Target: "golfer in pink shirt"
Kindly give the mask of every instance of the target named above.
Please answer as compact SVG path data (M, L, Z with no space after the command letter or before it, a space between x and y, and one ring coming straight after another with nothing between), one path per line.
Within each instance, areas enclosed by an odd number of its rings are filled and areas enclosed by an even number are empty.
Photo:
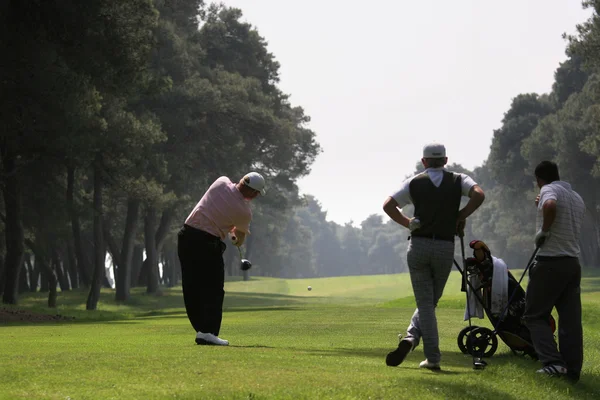
M228 345L229 342L218 337L221 325L224 294L224 266L223 253L226 249L225 238L229 235L234 245L240 246L244 243L252 217L249 202L265 191L265 180L259 173L249 172L236 185L228 177L222 176L215 181L190 213L178 235L178 251L182 272L182 287L187 315L196 333L196 343L203 345Z

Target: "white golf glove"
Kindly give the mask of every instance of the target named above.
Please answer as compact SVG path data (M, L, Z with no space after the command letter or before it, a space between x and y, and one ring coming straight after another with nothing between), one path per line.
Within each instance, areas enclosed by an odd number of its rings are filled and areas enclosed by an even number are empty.
M409 225L408 227L411 232L412 232L417 229L419 229L421 226L420 220L418 218L414 217L409 220Z
M230 240L233 245L237 245L238 241L238 239L233 232L229 232L229 234L228 235Z
M538 247L542 247L547 240L550 236L550 231L542 231L541 229L536 233L535 240L535 245Z

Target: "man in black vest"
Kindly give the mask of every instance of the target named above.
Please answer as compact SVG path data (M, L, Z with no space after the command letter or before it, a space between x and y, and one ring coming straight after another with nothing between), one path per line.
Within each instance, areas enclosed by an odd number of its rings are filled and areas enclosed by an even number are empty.
M434 143L424 146L422 161L425 171L405 181L397 192L386 199L383 209L390 218L411 231L411 240L407 253L407 260L417 308L413 315L405 337L401 339L397 349L387 354L386 361L387 366L397 366L405 359L406 355L416 347L422 337L426 360L420 363L420 367L439 371L441 357L435 308L442 294L453 265L455 245L453 240L456 234L462 235L466 220L484 201L485 196L482 190L469 175L447 171L444 167L447 163L445 145ZM414 205L414 218L408 218L400 210L409 203ZM462 196L469 197L469 201L464 208L460 209Z

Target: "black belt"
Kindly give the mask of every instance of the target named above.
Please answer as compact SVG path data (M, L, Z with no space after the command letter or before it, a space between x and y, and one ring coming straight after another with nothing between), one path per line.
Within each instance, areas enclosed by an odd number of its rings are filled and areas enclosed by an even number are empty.
M412 237L426 238L436 240L447 241L454 242L455 238L454 239L454 235L448 236L450 235L446 235L426 234L413 234Z
M577 259L577 257L569 256L536 256L536 260L539 261L557 261L573 259Z
M187 234L191 234L191 235L211 241L221 241L221 238L217 236L211 234L205 231L192 227L188 225L184 224L182 231Z

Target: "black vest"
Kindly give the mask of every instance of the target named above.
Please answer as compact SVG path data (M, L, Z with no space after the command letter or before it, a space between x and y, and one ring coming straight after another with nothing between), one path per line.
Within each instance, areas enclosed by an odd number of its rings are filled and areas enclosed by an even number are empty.
M462 196L461 175L443 170L443 178L439 187L435 186L426 172L412 179L409 185L409 191L415 208L414 216L420 220L421 227L411 232L412 237L429 237L453 241L455 236L457 219Z

